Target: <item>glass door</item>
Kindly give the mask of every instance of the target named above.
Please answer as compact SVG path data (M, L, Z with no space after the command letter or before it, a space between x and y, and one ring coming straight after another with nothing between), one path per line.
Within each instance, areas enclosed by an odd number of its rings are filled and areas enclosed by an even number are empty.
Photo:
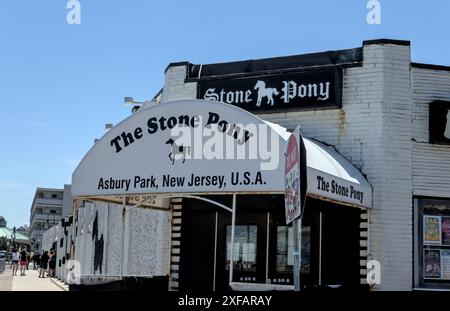
M216 285L216 290L225 290L229 289L229 275L230 265L233 264L233 282L254 283L265 283L266 266L267 228L267 213L239 211L236 218L233 258L231 258L231 218L229 214L223 213L219 215L218 224L217 244Z
M234 281L241 282L256 282L257 260L257 247L258 225L235 225L235 238L233 254L233 263ZM231 225L226 225L226 251L225 270L229 272L231 259Z

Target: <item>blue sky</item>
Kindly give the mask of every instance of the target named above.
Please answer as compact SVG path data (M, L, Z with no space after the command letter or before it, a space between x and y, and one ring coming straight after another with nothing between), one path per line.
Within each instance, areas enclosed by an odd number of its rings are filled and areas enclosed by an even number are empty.
M0 116L0 214L6 217L10 227L28 223L30 206L36 187L60 187L71 182L71 174L78 162L93 144L93 139L104 134L104 123L116 123L130 114L130 107L123 105L123 96L132 96L139 100L150 99L162 87L164 70L169 62L188 60L194 63L207 63L297 54L320 51L359 47L364 39L385 38L412 40L412 56L414 61L446 65L450 65L450 22L448 18L450 4L448 0L419 1L395 0L382 0L382 25L369 25L366 21L366 0L334 1L330 0L222 1L154 1L144 0L122 1L81 0L81 25L67 25L66 20L66 0L16 0L2 2L0 10L0 101L2 109Z

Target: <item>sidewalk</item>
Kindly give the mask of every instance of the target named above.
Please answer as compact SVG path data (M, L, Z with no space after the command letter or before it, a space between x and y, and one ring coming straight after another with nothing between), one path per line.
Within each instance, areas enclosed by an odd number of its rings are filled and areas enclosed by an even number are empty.
M4 272L0 274L0 291L10 291L11 289L12 282L13 276L12 278L11 270L9 270L9 264L7 264Z
M0 290L4 291L61 291L68 290L67 286L58 280L49 278L38 278L38 270L27 270L25 276L20 276L20 270L16 276L12 276L12 272L8 266L3 274L0 274Z

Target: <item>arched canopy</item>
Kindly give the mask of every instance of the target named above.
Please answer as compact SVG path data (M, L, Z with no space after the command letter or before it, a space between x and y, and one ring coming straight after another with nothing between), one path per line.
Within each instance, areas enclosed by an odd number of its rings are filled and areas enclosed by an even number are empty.
M283 127L267 122L244 110L228 104L202 100L183 100L156 105L139 111L124 120L108 131L90 150L82 160L72 175L72 197L97 197L130 195L241 193L284 193L284 156L286 141L290 134ZM305 139L307 155L308 194L348 204L367 207L371 207L371 188L361 173L333 149L312 140ZM330 191L315 189L321 177L325 183L330 182ZM331 184L345 188L339 188L344 194L331 192Z

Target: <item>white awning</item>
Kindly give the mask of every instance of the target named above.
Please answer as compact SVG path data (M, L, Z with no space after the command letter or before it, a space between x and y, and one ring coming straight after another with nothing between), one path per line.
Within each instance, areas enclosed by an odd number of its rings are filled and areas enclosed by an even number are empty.
M308 195L346 204L370 208L372 207L372 187L358 169L356 168L332 147L324 145L316 140L304 137L307 162L307 193ZM270 126L286 141L289 139L290 133L287 129L277 124L266 121L265 122Z
M357 169L333 148L320 143L315 140L304 138L307 155L307 179L308 184L307 193L312 196L322 197L334 201L370 208L372 207L372 187L358 169Z
M244 110L227 104L202 100L185 100L156 105L139 111L118 124L104 135L89 151L75 170L72 177L72 197L98 197L128 195L149 195L179 193L204 194L211 193L284 193L284 153L289 132L279 125L267 122ZM370 208L372 200L372 188L361 173L335 150L311 139L305 139L307 157L308 195L345 204ZM205 123L210 121L239 128L235 133L226 129L223 139L239 140L249 150L255 146L260 149L261 142L269 146L270 152L257 150L257 158L234 159L222 158L206 159L204 154L198 153L195 130L206 130ZM192 128L192 145L183 144L189 151L178 149L179 144L173 144L174 135L169 128L173 128L175 123L184 123L188 128ZM240 126L249 124L257 128L246 138L247 128ZM202 150L208 143L208 138L200 137ZM171 154L176 154L178 158L174 160Z

